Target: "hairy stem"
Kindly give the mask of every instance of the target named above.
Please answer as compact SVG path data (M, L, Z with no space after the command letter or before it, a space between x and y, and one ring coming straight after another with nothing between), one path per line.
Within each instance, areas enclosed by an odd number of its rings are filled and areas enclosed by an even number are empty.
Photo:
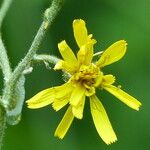
M34 39L28 52L24 58L18 65L12 74L6 87L4 90L4 92L2 100L6 109L6 110L10 111L10 110L14 109L15 106L13 101L11 101L11 97L12 99L14 92L13 94L15 88L16 88L17 81L18 81L23 72L30 63L31 62L43 39L49 26L51 26L56 16L60 10L61 9L63 0L53 0L51 6L45 12L44 20L41 25Z
M1 37L1 33L0 36L0 64L4 77L4 84L6 87L7 82L9 79L11 75L11 70L9 61L6 50ZM3 143L3 139L6 127L6 112L3 107L3 106L0 105L0 150L1 150ZM0 14L0 31L1 29L1 28L3 21L10 6L13 0L3 0L2 5L1 3ZM0 103L2 102L0 98Z
M13 88L13 86L16 82L16 81L20 76L22 72L26 69L26 67L31 61L36 53L36 52L38 49L45 35L49 25L50 26L51 26L53 22L56 17L56 16L60 10L62 5L62 1L64 0L53 0L51 7L46 10L45 15L45 19L42 23L36 35L28 52L24 59L20 62L14 71L12 76L10 80L10 84Z
M0 37L0 65L3 73L4 79L4 84L6 84L6 83L9 79L11 75L12 71L11 73L11 69L10 66L9 61L6 50L3 43L1 36Z
M10 6L13 0L4 0L2 3L0 10L0 28L1 28L3 21Z
M13 100L15 104L15 108L10 111L7 111L7 123L11 125L15 125L19 123L21 119L21 114L24 101L25 97L25 88L24 86L25 82L25 78L23 74L19 79L17 83L16 89L15 87L13 94L14 93L12 98L12 102Z
M42 62L46 62L51 63L55 65L60 59L57 58L57 57L49 55L43 54L38 54L40 55L36 55L33 57L33 61Z
M6 127L6 118L4 109L1 107L0 108L0 150L1 150L3 143L3 139Z
M51 26L56 16L60 10L61 9L63 0L53 0L51 6L45 12L44 16L44 20L41 25L30 47L28 52L21 62L18 65L12 73L5 46L0 35L0 64L4 77L4 87L2 99L0 99L0 148L1 150L3 137L6 126L6 121L10 124L14 125L15 124L19 122L21 115L23 102L24 102L25 91L24 86L25 78L23 74L23 71L28 67L29 67L30 63L34 57L44 37L49 26ZM4 0L1 7L0 12L0 30L2 25L2 24L10 5L13 0ZM46 57L44 57L48 62L49 58L51 61L49 62L54 63L58 60L54 59Z

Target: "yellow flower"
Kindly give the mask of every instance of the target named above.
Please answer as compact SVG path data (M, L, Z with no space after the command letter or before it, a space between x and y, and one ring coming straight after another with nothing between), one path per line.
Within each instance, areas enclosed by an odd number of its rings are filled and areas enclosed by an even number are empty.
M118 140L113 129L110 122L106 112L102 104L95 94L96 94L96 88L100 89L104 89L116 97L121 101L133 109L138 110L141 105L141 103L133 97L128 94L119 88L113 85L115 81L115 77L110 74L106 75L102 72L102 68L107 65L111 64L117 61L123 57L126 51L126 47L127 45L126 41L122 40L118 41L110 46L103 52L101 56L97 62L92 62L93 56L93 47L97 40L92 39L92 34L88 35L84 20L78 19L73 21L73 30L75 39L79 48L79 50L76 57L71 48L67 45L66 41L63 41L58 44L58 47L63 59L56 64L54 68L56 70L62 70L68 73L70 78L66 83L60 86L49 88L40 92L36 95L27 101L28 107L32 109L43 107L52 104L52 107L57 111L69 103L69 106L63 118L57 128L55 132L55 136L57 136L62 139L65 135L69 128L74 118L81 119L83 118L83 113L85 101L88 96L90 103L91 112L96 129L98 133L102 139L106 144L110 144Z

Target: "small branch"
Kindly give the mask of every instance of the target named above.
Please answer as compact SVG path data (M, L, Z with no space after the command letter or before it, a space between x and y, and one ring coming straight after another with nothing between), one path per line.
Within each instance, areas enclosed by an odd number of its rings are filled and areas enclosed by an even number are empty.
M1 37L0 38L0 63L4 76L5 81L2 99L0 99L0 149L1 149L4 132L4 131L6 127L6 119L8 123L13 125L19 122L20 120L25 93L24 85L25 79L23 73L29 66L39 47L44 37L49 26L51 26L56 16L60 10L61 9L63 0L53 0L50 8L48 8L45 12L44 16L44 20L41 25L30 47L28 52L24 58L18 65L12 74L7 54L3 43ZM2 25L2 24L12 0L4 0L1 7L0 12L0 30ZM51 59L51 62L55 62L57 60Z
M51 63L55 65L60 59L59 59L55 56L53 56L44 54L36 55L38 54L34 55L33 60L33 61L42 62L46 62Z
M11 70L9 61L7 53L1 37L1 34L0 37L0 64L4 77L4 85L9 79L11 74ZM1 29L2 24L5 17L11 4L13 0L3 0L0 10L0 29Z
M28 52L24 59L20 62L14 71L13 76L12 74L11 81L10 79L12 86L15 82L16 84L16 81L24 70L25 70L26 66L30 63L36 53L36 52L38 49L45 35L49 25L50 26L51 26L53 22L56 17L56 16L60 10L61 9L63 0L53 0L52 3L51 7L46 10L45 13L45 19L41 25L36 35Z
M6 83L9 79L11 75L12 72L10 66L8 56L5 48L1 37L0 35L0 64L4 77L4 84L6 84Z
M11 74L11 70L9 61L7 53L1 37L1 34L0 37L0 64L4 77L4 82L7 82ZM0 30L1 28L2 24L5 17L11 4L13 0L3 0L2 5L1 3L0 14Z
M1 34L0 35L0 64L4 77L4 84L6 87L7 82L9 79L11 75L11 70L10 66L9 61L5 47L2 41ZM3 138L5 133L6 125L6 112L2 106L0 104L0 150L1 150L3 143ZM3 0L0 10L0 31L1 29L1 28L3 21L10 6L13 0ZM2 103L1 99L0 98L0 103Z
M10 111L10 110L14 109L15 106L13 101L11 101L11 99L13 95L14 90L12 89L15 89L17 82L22 74L23 72L30 63L31 62L43 39L49 26L51 26L53 22L56 17L56 16L60 10L61 9L63 0L53 0L50 8L48 8L45 12L44 20L41 25L34 39L28 52L24 58L18 65L12 74L6 87L5 87L3 96L2 101L6 110Z
M8 10L13 0L4 0L2 3L0 10L0 30L1 28L2 24Z
M30 67L28 68L23 71L23 75L29 74L33 71L33 67Z

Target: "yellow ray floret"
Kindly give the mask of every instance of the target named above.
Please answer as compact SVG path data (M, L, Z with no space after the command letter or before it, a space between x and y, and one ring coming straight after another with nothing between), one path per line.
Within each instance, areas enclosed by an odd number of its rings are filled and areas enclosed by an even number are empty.
M108 117L106 112L102 104L98 98L94 95L90 97L90 102L91 112L95 126L100 136L106 144L110 144L116 141L117 141L117 136L116 138L115 132L114 132Z
M48 105L52 103L53 103L53 108L56 110L58 110L65 106L69 101L69 99L73 89L74 89L72 85L73 84L67 83L61 86L53 87L54 88L49 88L42 91L37 94L30 99L26 101L26 102L28 106L28 108L34 109L43 107Z
M139 110L139 108L141 105L141 103L136 99L125 92L119 88L112 85L104 87L105 91L106 90L116 97L121 101L130 107L136 110Z
M71 124L73 121L74 117L72 113L72 108L70 105L66 112L63 118L57 128L54 135L60 138L60 139L64 138L64 137L68 130L71 125Z
M71 49L67 44L65 40L61 42L58 44L58 47L62 57L63 57L64 61L68 62L69 64L76 65L77 64L77 60L76 57Z
M107 65L111 64L121 59L124 55L126 51L126 47L127 45L126 41L122 40L121 40L119 41L118 41L113 44L107 49L106 49L100 58L97 62L96 64L98 65L96 66L103 67Z

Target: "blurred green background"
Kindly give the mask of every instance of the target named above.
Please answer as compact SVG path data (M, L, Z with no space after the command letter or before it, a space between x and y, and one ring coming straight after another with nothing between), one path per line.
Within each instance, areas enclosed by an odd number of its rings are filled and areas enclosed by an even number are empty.
M104 68L105 73L111 73L115 75L117 79L117 84L121 84L123 89L141 101L143 105L139 112L137 112L129 108L107 92L101 91L98 94L102 100L118 138L118 142L108 146L101 140L96 131L91 116L88 101L87 103L83 120L75 120L66 136L62 141L53 136L54 132L62 117L66 109L65 108L57 113L49 106L41 109L33 110L27 109L26 104L24 107L21 122L15 126L8 126L6 131L3 149L6 150L62 150L121 150L147 150L150 146L150 119L149 115L150 105L150 49L150 0L127 0L123 1L117 0L66 0L65 4L62 11L58 16L43 42L38 53L45 53L60 56L58 52L57 43L64 39L66 39L72 48L77 49L74 40L72 30L72 21L77 18L81 18L86 20L89 33L93 33L98 42L95 47L95 51L104 50L114 42L121 39L125 39L128 43L128 49L126 55L121 61ZM3 39L7 48L12 67L14 68L17 64L25 55L42 20L43 11L50 5L50 0L14 0L14 1L8 13L3 25ZM46 88L64 83L61 72L55 72L52 70L47 70L43 64L39 64L34 67L33 73L26 76L26 100L41 90ZM0 86L2 89L2 80Z

